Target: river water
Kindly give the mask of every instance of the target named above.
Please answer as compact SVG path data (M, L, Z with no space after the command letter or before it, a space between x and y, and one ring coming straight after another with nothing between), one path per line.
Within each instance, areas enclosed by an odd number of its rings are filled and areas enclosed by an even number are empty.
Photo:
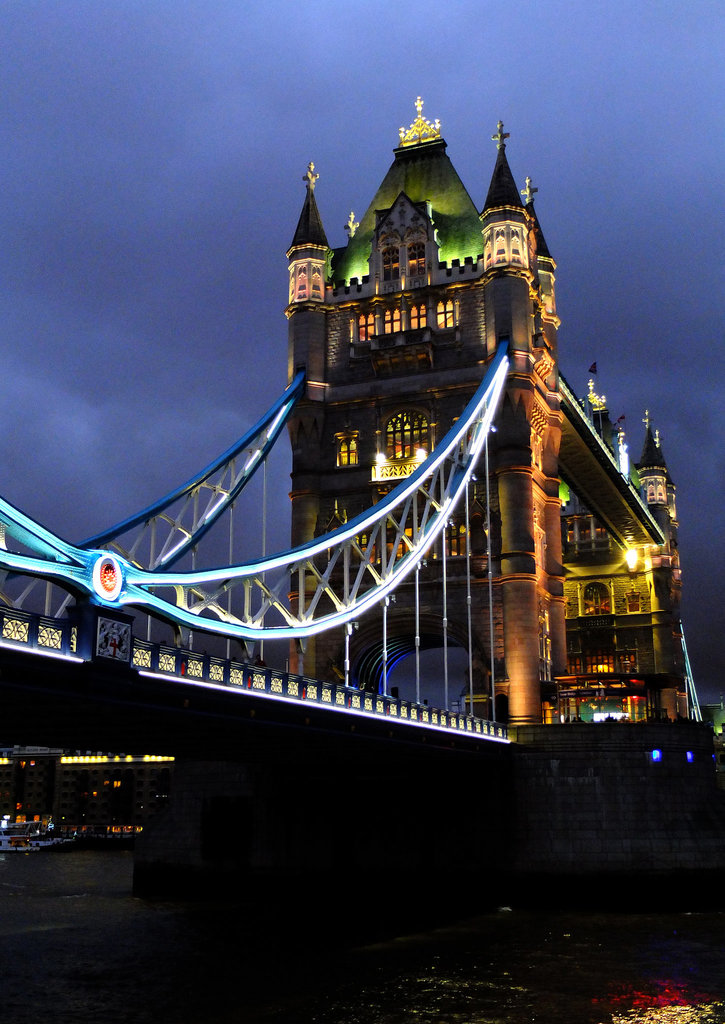
M67 851L0 855L0 1019L11 1024L286 1024L670 1024L725 1024L725 913L641 915L496 911L446 927L368 944L341 944L333 934L324 942L307 940L304 922L282 917L268 921L263 933L227 904L152 903L131 896L132 853L71 850ZM344 899L343 893L321 892L320 898Z

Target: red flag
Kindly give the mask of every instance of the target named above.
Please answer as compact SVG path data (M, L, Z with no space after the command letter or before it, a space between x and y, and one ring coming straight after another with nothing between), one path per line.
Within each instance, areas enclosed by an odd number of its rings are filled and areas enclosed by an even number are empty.
M596 374L597 372L597 364L595 361L589 368L588 372L591 373Z

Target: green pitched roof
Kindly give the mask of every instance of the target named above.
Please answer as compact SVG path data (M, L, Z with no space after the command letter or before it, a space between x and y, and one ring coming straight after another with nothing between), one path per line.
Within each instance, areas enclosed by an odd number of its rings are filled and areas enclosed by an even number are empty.
M355 234L346 247L335 250L333 262L333 277L336 282L347 282L354 277L360 279L369 272L368 264L376 220L375 211L390 209L400 193L404 192L414 203L429 202L440 248L440 260L446 263L458 258L462 263L466 257L477 258L483 250L480 218L476 208L446 153L446 144L442 139L396 149L394 161L378 189Z

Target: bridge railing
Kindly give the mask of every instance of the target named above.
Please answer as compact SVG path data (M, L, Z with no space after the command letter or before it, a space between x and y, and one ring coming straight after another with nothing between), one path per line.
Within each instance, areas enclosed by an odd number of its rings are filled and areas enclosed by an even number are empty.
M313 704L335 710L383 717L389 720L416 724L505 741L508 737L506 726L468 715L413 702L389 695L375 694L338 683L333 683L263 666L132 637L131 666L140 672L186 680L192 683L217 685L268 697ZM28 649L42 655L77 658L77 627L71 619L60 619L0 606L0 645L17 649Z
M372 693L338 683L323 681L289 672L162 644L156 644L134 637L131 662L137 669L176 678L185 678L192 682L217 684L272 697L312 703L333 709L355 712L498 739L508 739L506 726L472 716L420 704L391 696Z

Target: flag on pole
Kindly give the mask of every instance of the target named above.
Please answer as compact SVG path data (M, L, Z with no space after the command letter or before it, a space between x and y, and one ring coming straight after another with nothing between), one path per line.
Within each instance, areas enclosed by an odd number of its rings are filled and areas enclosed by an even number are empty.
M596 360L589 368L588 372L594 374L598 373L597 372L597 365Z

